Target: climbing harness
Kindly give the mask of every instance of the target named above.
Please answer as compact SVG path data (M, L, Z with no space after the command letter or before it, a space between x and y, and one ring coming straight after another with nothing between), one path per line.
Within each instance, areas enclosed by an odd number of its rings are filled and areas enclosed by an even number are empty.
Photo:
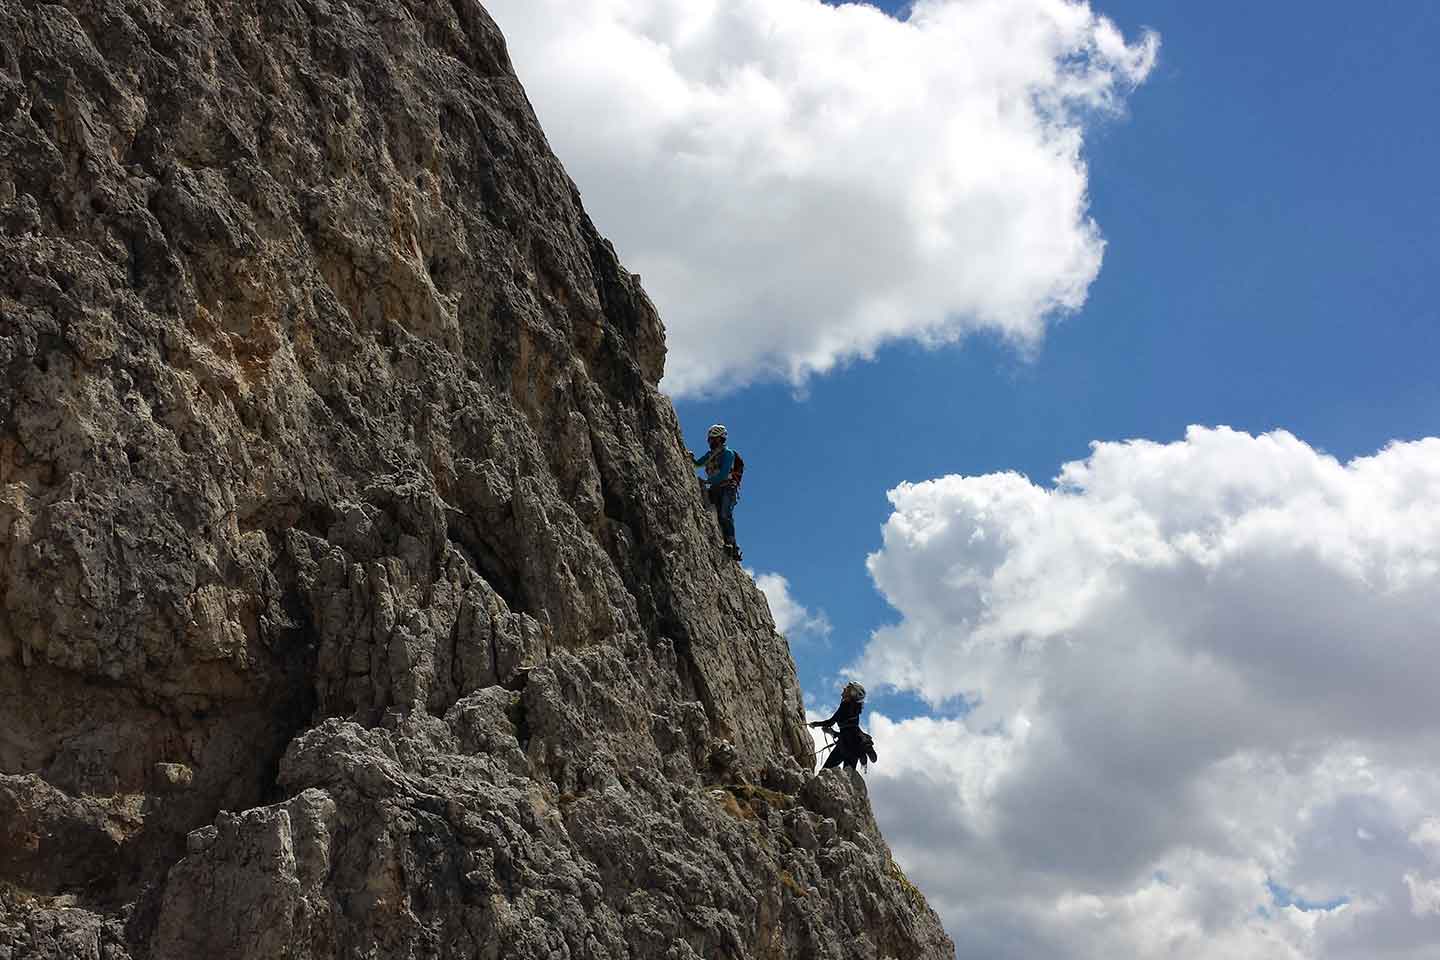
M838 744L839 740L838 736L832 736L831 730L827 727L821 727L822 732L826 737L826 745L821 749L820 754L821 755L828 751Z

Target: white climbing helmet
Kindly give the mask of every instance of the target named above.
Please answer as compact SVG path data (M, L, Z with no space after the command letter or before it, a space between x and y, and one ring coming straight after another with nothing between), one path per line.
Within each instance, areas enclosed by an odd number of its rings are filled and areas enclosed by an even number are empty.
M857 682L851 681L846 684L842 691L842 698L852 698L858 700L864 700L866 695L864 687Z
M728 434L727 428L722 424L714 424L707 430L707 438L719 438L723 439L727 438Z

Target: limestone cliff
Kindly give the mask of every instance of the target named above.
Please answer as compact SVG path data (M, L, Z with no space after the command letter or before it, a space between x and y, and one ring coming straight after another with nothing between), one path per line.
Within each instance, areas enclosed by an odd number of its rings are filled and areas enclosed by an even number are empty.
M657 312L585 216L577 193L547 146L490 18L474 0L76 0L0 2L0 783L0 958L696 957L939 958L954 955L936 917L891 861L858 776L816 777L792 660L755 585L721 554L660 380L665 346Z

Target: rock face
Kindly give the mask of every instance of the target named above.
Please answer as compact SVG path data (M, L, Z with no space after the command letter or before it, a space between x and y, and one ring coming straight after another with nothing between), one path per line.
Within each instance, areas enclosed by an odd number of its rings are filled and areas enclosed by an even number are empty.
M657 391L665 348L658 314L584 214L577 193L545 143L490 17L472 0L203 0L182 4L148 0L9 1L0 6L0 903L0 958L514 957L519 958L942 958L954 953L935 916L891 861L859 777L836 771L816 778L793 664L760 593L721 553L669 401Z

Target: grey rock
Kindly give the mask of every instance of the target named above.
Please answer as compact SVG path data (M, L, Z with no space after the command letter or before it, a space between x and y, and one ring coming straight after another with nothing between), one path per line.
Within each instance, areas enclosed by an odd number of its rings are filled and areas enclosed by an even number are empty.
M157 792L177 792L188 788L193 782L193 772L187 765L179 763L157 763L155 767L154 788Z
M130 954L124 944L123 925L86 910L60 904L49 906L16 903L14 897L0 893L0 959L13 960L130 960Z
M718 548L670 402L659 391L665 336L655 308L584 214L578 194L547 146L490 18L474 0L154 2L146 0L0 4L0 846L0 960L22 957L945 957L954 953L934 915L894 867L856 776L807 777L814 760L793 663L758 589Z

